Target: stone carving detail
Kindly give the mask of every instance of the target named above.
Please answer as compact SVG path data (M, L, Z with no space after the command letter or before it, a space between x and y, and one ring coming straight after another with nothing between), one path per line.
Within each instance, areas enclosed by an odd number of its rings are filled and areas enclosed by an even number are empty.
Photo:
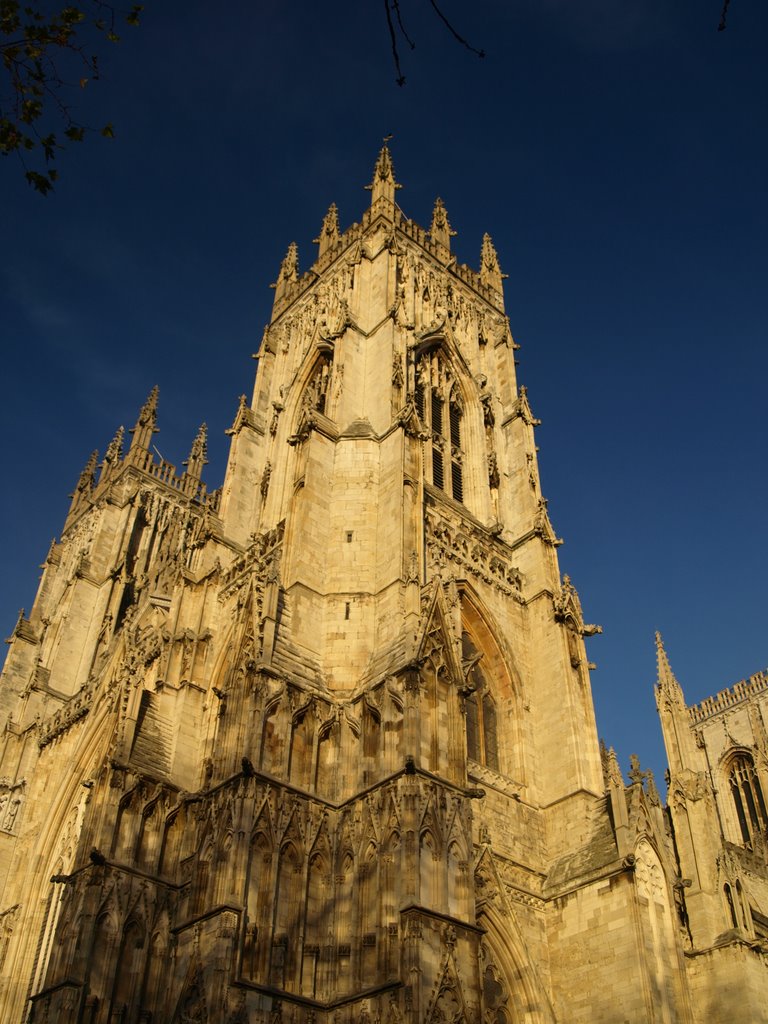
M428 557L433 572L442 564L452 563L460 567L466 573L482 580L509 596L522 600L521 594L522 578L519 570L500 551L499 541L492 542L476 533L459 521L458 517L438 509L436 505L429 505L426 517L428 547Z
M578 594L569 577L566 573L563 577L561 590L553 597L554 613L555 621L565 624L567 628L582 636L591 636L603 633L602 626L584 624L583 614Z
M0 783L0 830L9 833L16 833L20 812L24 802L25 779L12 783L8 780L2 779Z
M271 463L267 460L262 474L260 486L260 493L263 500L265 500L268 494L272 468Z
M536 512L534 517L533 532L537 535L541 537L543 541L551 546L556 547L562 545L563 541L557 537L552 527L547 508L548 501L543 498L539 498Z
M53 715L40 724L38 730L38 747L42 749L63 733L75 723L86 716L90 711L93 705L96 687L96 683L90 683L74 695Z

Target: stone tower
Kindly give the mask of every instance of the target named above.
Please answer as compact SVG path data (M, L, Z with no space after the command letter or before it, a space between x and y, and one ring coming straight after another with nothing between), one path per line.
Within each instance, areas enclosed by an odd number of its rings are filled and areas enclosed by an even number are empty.
M208 1021L214 1024L494 1024L694 1020L683 961L687 924L674 843L651 778L635 764L626 788L613 753L598 746L584 637L600 630L585 623L574 586L558 572L557 544L538 477L534 416L516 371L497 255L488 235L482 241L478 273L456 262L446 207L437 199L428 232L401 213L390 153L379 154L363 219L342 233L334 205L323 220L314 266L301 275L294 244L279 267L272 320L263 336L253 400L237 408L224 484L210 493L200 480L207 454L203 426L181 473L150 454L159 397L153 390L126 441L120 427L101 464L94 452L77 484L63 532L48 554L34 608L15 627L0 692L4 728L0 785L0 1019L15 1024L148 1024Z

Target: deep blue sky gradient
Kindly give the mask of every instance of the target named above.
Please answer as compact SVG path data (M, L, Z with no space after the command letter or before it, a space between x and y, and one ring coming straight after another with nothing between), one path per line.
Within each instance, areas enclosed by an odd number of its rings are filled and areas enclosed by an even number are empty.
M560 563L579 589L587 620L603 624L604 635L588 641L600 733L627 764L631 750L659 771L664 761L653 701L655 629L663 632L672 663L691 703L768 664L766 624L766 317L768 9L756 0L732 0L727 32L717 33L721 1L537 0L442 5L462 33L488 54L481 62L455 43L424 0L399 0L416 51L400 46L407 87L396 87L382 3L211 5L192 0L173 9L149 4L140 28L102 55L103 80L72 95L87 123L115 122L116 140L93 139L62 154L56 194L44 200L27 188L13 159L0 162L3 256L0 266L0 327L4 384L0 415L6 493L0 507L0 628L9 635L20 606L29 608L50 538L59 532L77 476L93 447L103 451L119 423L129 427L152 384L161 386L158 450L179 466L201 421L211 428L209 486L222 482L229 428L241 393L252 394L254 353L272 306L270 288L289 241L298 241L302 268L311 264L322 216L335 200L344 227L361 216L382 135L395 133L391 146L403 210L427 228L436 195L446 201L459 261L478 267L482 232L490 230L507 274L507 309L519 350L519 372L538 417L542 483L556 531L565 538Z

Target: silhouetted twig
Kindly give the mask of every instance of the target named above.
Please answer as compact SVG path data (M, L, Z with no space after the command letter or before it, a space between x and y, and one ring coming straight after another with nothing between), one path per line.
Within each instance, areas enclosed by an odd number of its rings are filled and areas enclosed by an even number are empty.
M415 49L415 45L408 35L404 27L401 15L400 6L398 0L392 0L392 7L396 14L399 27L402 34L406 41L410 45L411 50Z
M730 1L731 0L724 0L721 16L720 22L718 26L718 31L724 31L726 28L726 23L727 13Z
M460 43L471 52L475 53L479 58L484 58L485 52L475 48L457 32L439 8L434 0L430 0L431 5L437 14L444 23L455 38Z
M405 78L402 73L400 63L394 26L392 22L390 7L390 0L384 0L387 22L390 34L393 59L397 74L396 82L400 86L405 85Z
M399 31L411 50L415 49L415 44L411 39L405 29L402 18L399 0L384 0L388 28L391 42L392 56L396 71L396 81L399 86L403 86L406 80L401 68L397 32L391 15L394 10ZM485 57L485 51L476 49L457 31L439 7L436 0L430 0L431 5L437 15L458 42L467 49L481 58Z

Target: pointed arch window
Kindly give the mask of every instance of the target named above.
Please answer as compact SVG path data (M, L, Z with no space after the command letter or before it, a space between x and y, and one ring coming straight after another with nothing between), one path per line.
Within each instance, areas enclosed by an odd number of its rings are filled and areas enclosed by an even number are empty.
M751 845L754 838L759 834L765 835L768 830L768 815L761 787L752 757L746 751L738 754L731 760L728 771L728 779L744 844Z
M490 691L484 674L479 664L481 656L468 632L462 632L462 660L466 672L467 692L465 699L465 712L468 758L486 766L497 772L500 770L499 759L496 703Z
M460 392L443 351L439 348L434 348L420 355L416 367L415 400L418 414L427 431L429 439L426 462L427 475L433 485L448 494L457 501L464 503L464 488L462 434L462 416L463 406Z

